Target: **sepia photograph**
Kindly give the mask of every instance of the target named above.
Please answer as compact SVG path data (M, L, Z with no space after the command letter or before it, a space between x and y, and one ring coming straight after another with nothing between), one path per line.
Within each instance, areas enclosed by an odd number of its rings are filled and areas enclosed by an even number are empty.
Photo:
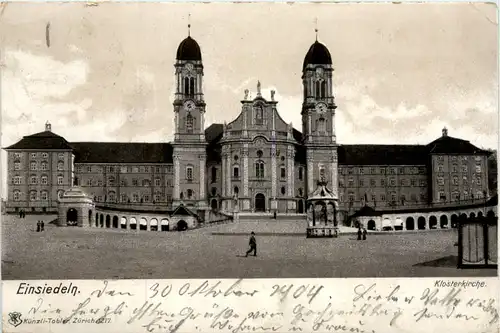
M1 210L2 280L305 278L497 277L498 30L496 5L479 3L339 4L232 3L4 3L0 4Z

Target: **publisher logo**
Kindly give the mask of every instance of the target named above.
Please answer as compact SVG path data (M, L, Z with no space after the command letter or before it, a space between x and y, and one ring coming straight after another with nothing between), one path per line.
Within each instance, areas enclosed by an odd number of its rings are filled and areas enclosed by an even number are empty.
M11 325L15 327L19 326L22 322L21 317L21 313L17 312L11 312L10 314L9 312L9 317L8 321Z

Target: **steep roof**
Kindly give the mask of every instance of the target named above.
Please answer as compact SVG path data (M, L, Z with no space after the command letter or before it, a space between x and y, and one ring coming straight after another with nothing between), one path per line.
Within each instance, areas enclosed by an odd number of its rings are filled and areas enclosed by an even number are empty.
M49 150L71 150L72 148L68 142L62 137L48 130L46 131L27 136L24 136L21 140L14 144L4 149L7 150L14 149L18 149Z
M338 163L345 165L425 165L428 157L426 146L418 145L340 145L338 148Z
M104 142L76 142L71 144L74 149L75 159L75 163L172 163L172 155L173 149L170 143L140 143L132 142L126 143Z
M490 153L475 146L468 141L452 137L445 135L433 141L427 145L430 154L488 154Z

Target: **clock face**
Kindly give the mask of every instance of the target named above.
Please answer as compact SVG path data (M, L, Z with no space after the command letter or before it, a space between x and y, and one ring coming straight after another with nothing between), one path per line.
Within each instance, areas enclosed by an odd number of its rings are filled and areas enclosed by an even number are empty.
M316 106L316 111L320 113L325 113L327 110L327 106L323 103L318 103Z
M192 101L188 101L184 103L184 108L189 111L191 111L195 109L195 103Z
M323 68L319 67L316 69L316 77L318 77L318 78L323 76Z
M186 65L186 67L187 71L191 72L194 68L193 64L189 63Z

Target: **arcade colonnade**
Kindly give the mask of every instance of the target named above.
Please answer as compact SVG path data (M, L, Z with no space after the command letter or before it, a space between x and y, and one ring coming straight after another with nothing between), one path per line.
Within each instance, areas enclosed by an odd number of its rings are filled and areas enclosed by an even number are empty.
M441 229L447 229L456 227L460 218L465 218L486 217L497 216L497 206L492 207L474 208L469 209L449 211L417 212L413 212L400 214L396 213L392 214L383 214L379 216L359 216L354 220L369 230L418 230Z

